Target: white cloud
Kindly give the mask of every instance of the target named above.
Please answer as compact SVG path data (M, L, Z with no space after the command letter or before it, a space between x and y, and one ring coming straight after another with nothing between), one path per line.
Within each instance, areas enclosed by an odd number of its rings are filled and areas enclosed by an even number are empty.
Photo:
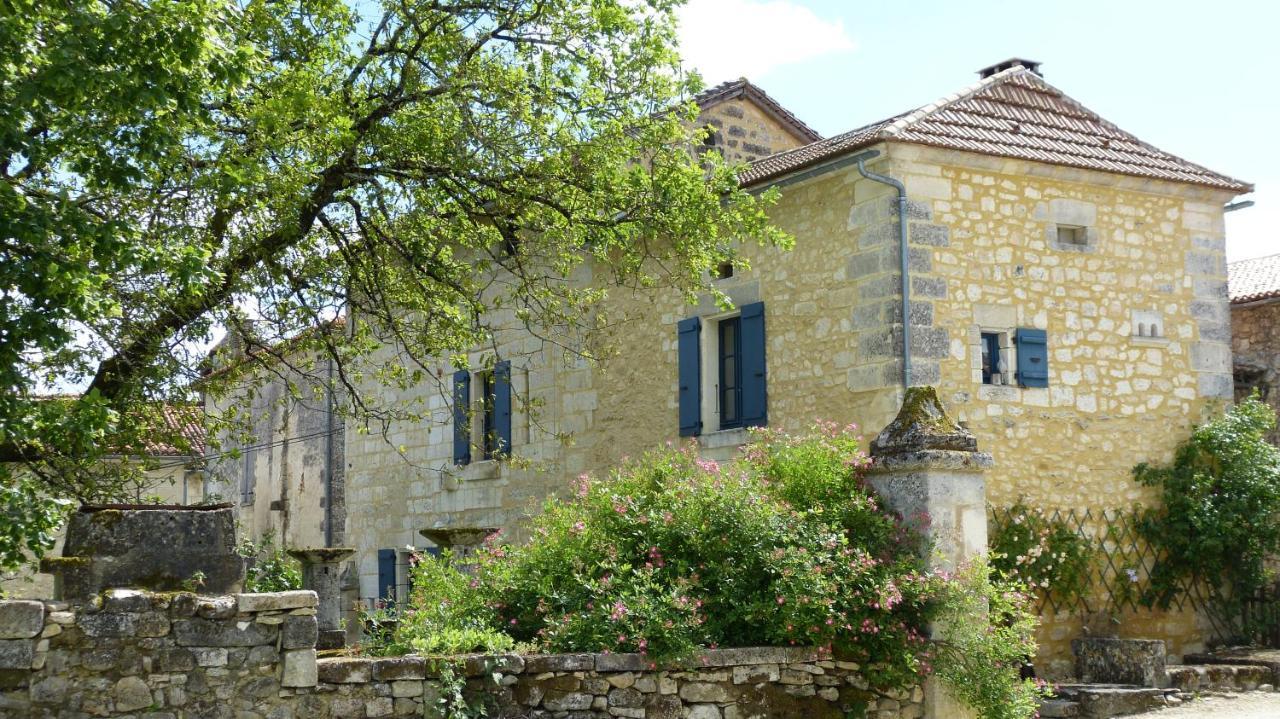
M697 69L709 85L744 76L754 80L779 67L826 55L851 51L855 47L841 20L828 20L818 17L813 11L790 0L692 0L678 11L681 51L686 67Z

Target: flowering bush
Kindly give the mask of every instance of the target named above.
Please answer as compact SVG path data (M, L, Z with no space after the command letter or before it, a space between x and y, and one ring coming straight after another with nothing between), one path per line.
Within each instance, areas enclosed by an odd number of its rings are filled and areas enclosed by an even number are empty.
M991 567L1007 579L1021 583L1033 591L1049 594L1062 605L1069 605L1085 597L1089 589L1089 580L1097 552L1092 542L1061 519L1052 518L1039 508L1031 507L1020 500L997 516L992 524L989 542Z
M1157 488L1161 494L1162 504L1139 510L1138 533L1159 552L1150 574L1150 584L1142 598L1145 604L1166 608L1189 586L1203 581L1226 616L1236 622L1245 622L1243 602L1275 579L1266 562L1280 550L1280 450L1266 439L1276 424L1276 413L1254 394L1195 430L1177 450L1171 465L1160 467L1140 463L1133 471L1134 478L1141 484Z
M572 500L550 500L532 524L532 540L519 546L492 542L479 554L470 577L437 562L429 579L415 572L416 593L396 639L404 646L418 648L428 627L464 624L501 631L513 640L556 652L595 651L646 653L656 662L687 658L706 646L815 645L862 664L866 679L882 690L916 685L932 669L937 648L920 633L961 596L952 577L923 570L918 532L880 507L861 479L868 461L851 429L823 423L801 438L763 430L731 467L698 458L695 446L654 452L615 471L605 481L580 476ZM995 666L988 662L985 672L1012 671L991 694L1019 687L1016 664ZM980 630L971 642L1005 640L1004 634L987 632L984 612L974 611ZM1025 621L1012 630L1029 642ZM1024 644L1010 650L1021 659Z

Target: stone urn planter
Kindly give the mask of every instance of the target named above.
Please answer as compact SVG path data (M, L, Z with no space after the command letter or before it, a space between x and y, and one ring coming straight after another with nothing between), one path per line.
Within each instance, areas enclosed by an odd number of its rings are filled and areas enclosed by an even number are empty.
M421 535L443 549L451 550L455 560L461 565L467 564L470 558L485 540L499 532L499 528L487 527L457 526L459 527L438 527L420 530Z
M138 588L159 591L197 590L209 594L228 594L242 591L245 574L245 561L235 551L235 516L231 504L193 506L116 504L83 506L69 517L62 556L45 558L41 563L41 572L54 574L54 598L75 602L84 601L107 588Z

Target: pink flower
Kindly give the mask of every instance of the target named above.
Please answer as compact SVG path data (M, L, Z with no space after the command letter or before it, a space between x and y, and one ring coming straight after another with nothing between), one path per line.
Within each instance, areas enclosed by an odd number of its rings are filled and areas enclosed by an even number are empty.
M623 618L629 611L627 607L623 601L620 600L615 603L610 616L612 620L617 621Z

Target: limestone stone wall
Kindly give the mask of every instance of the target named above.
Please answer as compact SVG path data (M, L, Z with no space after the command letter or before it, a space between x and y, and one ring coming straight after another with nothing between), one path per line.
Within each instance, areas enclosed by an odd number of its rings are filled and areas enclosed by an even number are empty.
M155 719L247 719L270 716L328 716L325 702L317 693L315 594L309 591L201 597L191 593L154 594L118 588L104 592L92 604L74 607L59 602L0 601L0 717L39 719L136 716L140 713Z
M739 97L714 104L703 111L698 120L699 124L708 125L716 129L712 141L729 162L747 162L773 154L808 144L808 140L801 138L754 103L745 98Z
M1237 384L1237 397L1242 397L1256 389L1264 395L1268 404L1280 412L1280 299L1249 305L1233 305L1231 309L1232 343ZM1273 443L1280 444L1280 427L1269 436Z
M298 369L283 366L263 371L247 360L243 376L231 381L227 393L205 395L205 406L210 416L233 420L233 429L222 434L208 459L207 493L237 505L243 536L256 541L271 533L277 546L310 547L341 544L345 541L344 426L342 417L330 411L330 397L323 384L328 365L323 361L314 363L303 357L288 358ZM333 524L327 531L326 505L332 506Z
M307 591L203 597L188 593L155 594L117 588L103 593L92 605L72 607L57 602L0 601L0 718L51 719L148 716L157 719L355 719L398 716L437 717L452 684L443 677L451 673L463 686L468 703L496 717L626 717L656 719L741 719L771 716L843 717L864 711L876 719L916 719L923 715L923 694L919 689L885 694L870 691L855 664L833 660L814 649L772 648L709 650L685 667L656 668L642 655L612 654L470 656L446 660L400 657L383 659L316 656L315 594Z

